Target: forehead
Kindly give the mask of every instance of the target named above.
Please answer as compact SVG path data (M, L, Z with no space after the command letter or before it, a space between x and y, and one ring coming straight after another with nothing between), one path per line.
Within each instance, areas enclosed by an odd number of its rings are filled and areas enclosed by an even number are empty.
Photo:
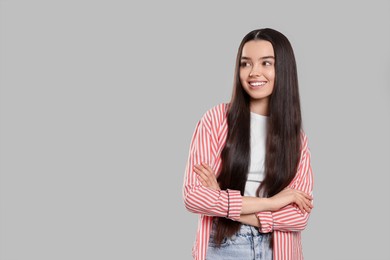
M269 41L261 40L251 40L244 44L241 56L244 56L249 58L256 59L263 57L270 56L275 56L274 54L274 50L272 45Z

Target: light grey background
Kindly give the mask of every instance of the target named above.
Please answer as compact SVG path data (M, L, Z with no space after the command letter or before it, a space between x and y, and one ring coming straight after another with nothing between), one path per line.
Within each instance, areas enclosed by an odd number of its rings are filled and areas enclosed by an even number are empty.
M243 36L252 29L270 27L279 30L291 40L297 58L305 130L309 138L315 181L315 207L308 226L303 233L303 245L306 259L314 260L331 259L390 259L389 245L390 219L389 187L390 131L390 50L390 1L240 1L231 4L224 1L61 1L13 1L1 0L0 5L0 248L0 260L107 259L191 259L191 249L195 236L197 217L185 210L182 200L182 183L190 140L196 123L208 108L230 99L236 50Z

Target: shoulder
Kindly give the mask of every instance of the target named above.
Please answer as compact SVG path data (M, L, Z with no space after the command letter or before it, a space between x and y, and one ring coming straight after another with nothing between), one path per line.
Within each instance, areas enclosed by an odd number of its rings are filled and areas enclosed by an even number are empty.
M224 123L227 119L228 103L221 103L219 104L214 106L207 110L203 115L201 119L201 121L205 124L209 126L214 125L220 125Z
M308 138L304 130L301 130L301 150L302 154L306 153L310 153L310 151L308 143Z
M304 130L302 129L301 128L300 136L301 142L302 144L307 143L307 139L308 139L306 134Z

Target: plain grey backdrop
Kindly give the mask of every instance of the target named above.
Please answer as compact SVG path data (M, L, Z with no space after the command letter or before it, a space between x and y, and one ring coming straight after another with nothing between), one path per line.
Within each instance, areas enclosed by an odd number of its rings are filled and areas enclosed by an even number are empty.
M0 7L0 260L139 259L190 259L197 223L197 216L185 210L182 200L182 184L190 140L196 124L206 110L219 103L230 101L236 52L243 35L254 29L268 27L279 30L289 38L295 51L298 67L304 124L312 154L312 165L315 176L315 208L303 236L304 259L317 260L327 259L380 260L390 259L390 190L390 115L390 1L236 1L232 4L225 1L72 1L13 1L1 0Z

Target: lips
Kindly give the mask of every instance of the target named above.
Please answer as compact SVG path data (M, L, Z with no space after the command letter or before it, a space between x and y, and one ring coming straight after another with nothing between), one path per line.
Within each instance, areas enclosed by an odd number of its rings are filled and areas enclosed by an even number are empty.
M256 88L264 86L267 82L268 81L253 81L249 82L249 85L254 88Z

